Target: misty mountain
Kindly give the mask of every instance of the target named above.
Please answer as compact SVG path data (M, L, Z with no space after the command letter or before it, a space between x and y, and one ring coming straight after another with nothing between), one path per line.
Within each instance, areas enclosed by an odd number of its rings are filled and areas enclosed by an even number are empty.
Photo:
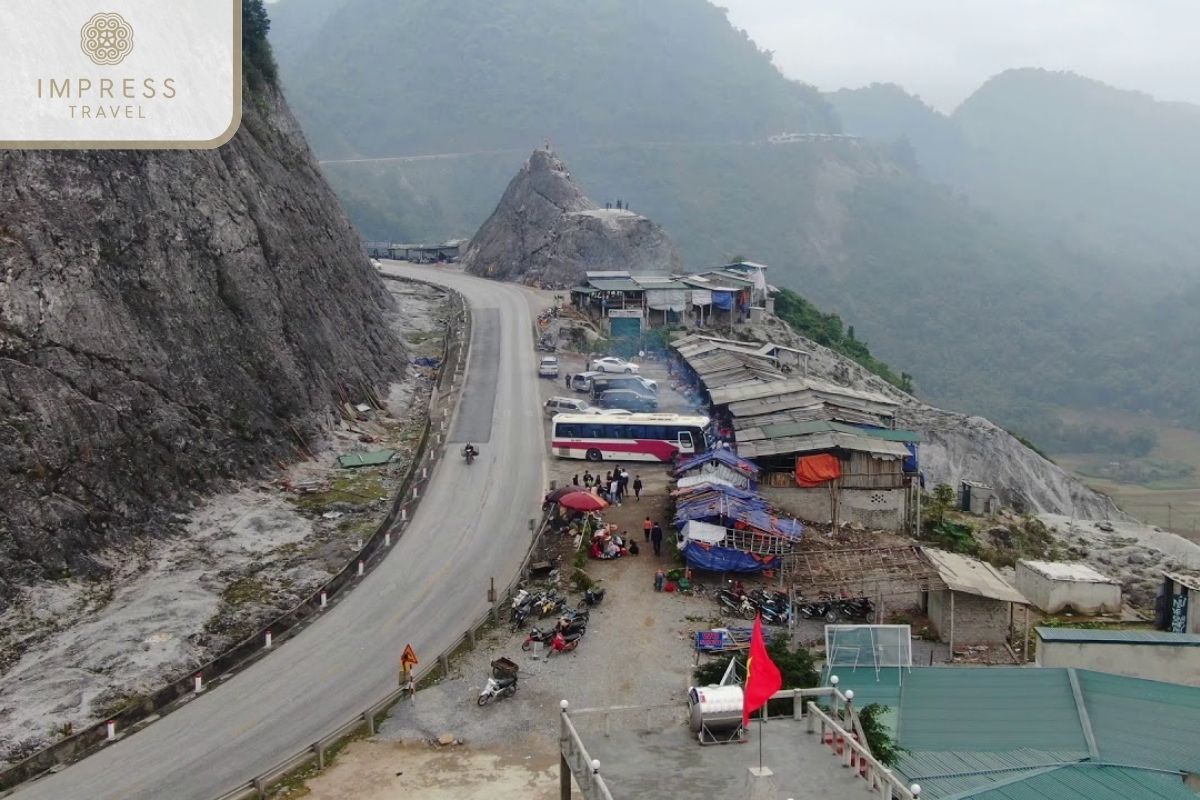
M779 131L835 131L835 117L817 89L785 79L745 33L730 27L723 12L703 0L657 0L653 3L631 3L624 0L545 0L534 7L523 0L408 0L339 0L333 3L284 0L271 8L279 34L274 39L288 90L318 152L324 157L435 153L518 148L523 154L548 137L556 146L637 141L725 141L764 136Z
M327 176L366 238L427 240L472 235L485 220L532 148L549 136L577 180L598 203L620 200L664 226L691 268L708 267L739 255L771 264L771 280L842 316L883 360L915 376L917 393L936 404L986 414L1034 438L1056 405L1147 410L1200 425L1200 406L1176 395L1200 387L1196 374L1175 377L1171 396L1120 376L1135 358L1138 376L1172 368L1170 355L1156 347L1155 304L1164 298L1148 290L1120 302L1112 295L1127 266L1097 240L1052 235L1056 223L1035 228L1002 204L1006 150L1017 142L1066 142L1055 134L1014 136L1011 143L984 136L976 127L1014 101L1003 80L981 96L997 98L947 118L893 85L822 96L782 77L765 54L704 0L671 0L651 6L606 0L588 5L549 1L538 15L519 14L516 0L392 6L377 0L345 0L325 22L306 20L308 44L280 60L288 93L320 155L445 153L441 158L324 163ZM1101 226L1083 200L1090 188L1079 168L1074 211L1062 200L1048 205L1080 231ZM840 129L867 137L768 143L767 134ZM280 21L311 8L310 0L285 0L273 11ZM1027 191L1050 195L1030 173ZM1104 200L1095 214L1116 214ZM999 174L986 182L980 164ZM981 200L964 187L979 183Z
M1118 296L1133 295L1152 300L1200 278L1200 229L1193 223L1200 213L1200 194L1193 189L1200 169L1200 106L1162 102L1142 93L1121 90L1075 74L1034 69L1014 69L990 79L947 117L891 84L828 94L848 132L884 141L906 140L926 176L948 183L1020 231L1039 238L1069 257L1063 267L1083 267L1079 272L1062 271L1063 277L1084 281Z

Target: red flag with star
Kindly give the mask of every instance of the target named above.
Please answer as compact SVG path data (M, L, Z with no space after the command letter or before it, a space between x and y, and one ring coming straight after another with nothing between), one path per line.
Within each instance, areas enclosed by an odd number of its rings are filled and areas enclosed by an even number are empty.
M750 644L749 655L744 693L742 726L747 726L751 714L766 704L770 697L782 687L782 678L778 668L771 659L767 651L763 635L761 614L756 617Z

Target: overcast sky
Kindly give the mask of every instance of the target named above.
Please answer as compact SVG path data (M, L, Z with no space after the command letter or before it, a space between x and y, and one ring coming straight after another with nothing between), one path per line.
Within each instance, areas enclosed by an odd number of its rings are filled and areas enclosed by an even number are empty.
M760 46L775 52L775 64L788 76L830 90L876 82L897 82L939 109L950 111L990 76L1011 67L1028 66L1071 70L1119 87L1144 91L1161 99L1200 102L1200 0L712 0L728 9L732 24L747 31Z

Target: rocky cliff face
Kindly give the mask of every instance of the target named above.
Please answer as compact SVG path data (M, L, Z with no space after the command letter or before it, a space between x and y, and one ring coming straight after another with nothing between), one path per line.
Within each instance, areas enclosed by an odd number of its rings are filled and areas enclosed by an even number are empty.
M403 370L404 353L383 322L390 300L360 247L359 238L324 182L298 126L278 92L268 86L246 90L244 123L233 141L214 152L0 152L0 511L0 601L15 586L39 575L86 574L99 568L89 554L137 536L167 533L171 515L197 494L295 456L303 441L318 432L341 400L360 401L368 390L395 379Z
M496 209L471 240L463 260L468 273L561 288L579 283L587 270L623 270L642 275L665 275L683 268L677 249L662 229L646 218L627 210L603 209L588 199L573 181L565 164L548 150L537 149L509 185Z
M1085 519L1104 519L1121 514L1110 498L1091 489L996 425L986 419L935 408L898 389L849 359L796 333L780 319L768 316L765 321L750 332L758 338L798 348L809 353L808 376L841 385L877 392L899 402L898 425L921 433L920 460L928 489L941 482L956 486L963 479L984 482L997 489L1006 504L1031 513L1057 513Z

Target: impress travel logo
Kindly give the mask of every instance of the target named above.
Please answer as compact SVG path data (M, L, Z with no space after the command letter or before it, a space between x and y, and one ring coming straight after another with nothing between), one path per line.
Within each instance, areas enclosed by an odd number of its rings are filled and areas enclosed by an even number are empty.
M0 148L139 149L211 148L226 143L239 128L241 113L241 0L0 0L0 144Z

